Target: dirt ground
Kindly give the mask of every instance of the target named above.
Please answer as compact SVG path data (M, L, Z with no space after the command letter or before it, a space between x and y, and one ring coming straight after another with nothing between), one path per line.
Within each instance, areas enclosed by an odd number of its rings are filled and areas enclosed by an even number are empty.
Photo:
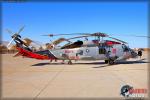
M138 59L129 59L128 61L124 62L118 62L117 64L109 66L102 61L80 61L74 62L73 60L74 64L73 65L61 64L60 61L49 64L49 61L43 61L34 59L19 57L13 57L13 54L3 54L1 55L2 59L2 95L3 98L15 98L19 97L24 98L34 98L32 99L41 98L54 98L52 97L61 98L69 97L74 98L78 97L93 98L123 98L123 97L120 93L121 87L128 84L129 85L139 89L143 88L146 89L148 88L148 81L147 70L149 61L148 61L147 57L147 53L145 53L140 61L139 57ZM146 94L143 95L147 96Z

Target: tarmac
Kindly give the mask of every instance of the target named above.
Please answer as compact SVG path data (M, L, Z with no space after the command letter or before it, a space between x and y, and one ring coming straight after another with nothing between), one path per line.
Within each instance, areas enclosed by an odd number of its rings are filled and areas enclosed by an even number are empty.
M121 92L121 87L127 84L136 88L148 89L148 64L149 62L147 58L147 53L144 53L142 59L136 58L138 59L129 59L128 61L124 62L119 62L114 65L109 66L102 61L76 61L78 62L73 61L73 65L62 64L61 61L55 62L54 62L50 64L48 60L45 61L27 58L19 57L13 57L14 54L3 54L1 55L2 59L1 63L2 67L2 97L5 98L30 98L34 99L41 98L125 98L120 94ZM147 94L144 94L145 97L147 97Z

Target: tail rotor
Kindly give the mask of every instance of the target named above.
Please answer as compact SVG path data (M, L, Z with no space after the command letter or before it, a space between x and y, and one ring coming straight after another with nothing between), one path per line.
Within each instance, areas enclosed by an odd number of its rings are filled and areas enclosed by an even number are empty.
M7 29L6 30L6 31L13 36L10 37L12 37L11 41L8 43L7 48L10 49L10 45L14 42L13 41L18 39L22 37L19 35L23 30L25 26L24 26L22 27L21 27L17 33L13 33L11 30Z

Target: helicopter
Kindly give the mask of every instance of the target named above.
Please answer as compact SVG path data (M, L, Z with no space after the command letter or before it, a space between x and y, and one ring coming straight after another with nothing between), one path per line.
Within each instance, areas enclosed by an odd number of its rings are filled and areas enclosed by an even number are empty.
M50 60L52 63L52 60L56 60L54 61L61 60L68 60L68 64L72 64L72 60L76 60L74 61L81 60L104 60L106 64L113 65L115 62L123 60L126 60L130 58L137 58L138 56L138 54L128 46L128 43L122 40L112 37L105 33L98 32L94 33L85 33L67 34L54 34L42 35L45 36L49 36L51 37L56 36L75 35L79 35L74 37L66 39L67 38L60 38L54 42L50 43L51 47L51 48L44 50L37 51L33 51L22 39L20 33L24 28L23 26L19 31L11 36L12 38L12 39L7 46L9 49L10 44L14 41L16 45L18 52L15 56L20 56L37 59L42 60ZM70 41L73 39L77 39L75 38L87 38L83 41L79 40L74 42ZM56 45L64 41L67 41L68 43L60 47L59 47ZM96 37L94 40L90 41L88 41L87 37ZM104 40L105 37L112 39L114 40ZM7 30L9 33L11 32Z

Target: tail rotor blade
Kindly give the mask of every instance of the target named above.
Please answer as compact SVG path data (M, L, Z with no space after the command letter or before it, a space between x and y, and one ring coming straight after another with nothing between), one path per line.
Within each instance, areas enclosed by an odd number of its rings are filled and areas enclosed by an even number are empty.
M17 34L20 34L21 32L21 30L22 32L25 26L24 26L22 27L21 27Z
M10 49L9 47L12 43L14 39L13 37L12 40L8 43L7 48Z
M7 29L6 30L9 34L13 34L13 32L11 30Z

